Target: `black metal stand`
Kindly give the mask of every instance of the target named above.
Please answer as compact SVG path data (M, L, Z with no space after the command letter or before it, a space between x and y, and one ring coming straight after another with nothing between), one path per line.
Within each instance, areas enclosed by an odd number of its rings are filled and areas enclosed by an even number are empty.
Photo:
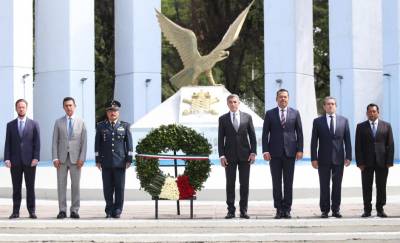
M158 201L164 199L160 199L157 197L152 197L152 200L155 200L155 219L158 219ZM195 195L194 197L186 200L190 200L190 218L193 219L193 200L197 200L196 199ZM184 165L178 165L177 160L178 159L174 159L174 170L175 178L177 178L178 174L177 166L186 166ZM177 215L180 215L180 200L177 200ZM174 151L174 155L176 155L176 151ZM163 166L167 166L169 165L165 165ZM162 166L161 164L160 167Z
M155 202L155 219L156 219L160 218L158 216L159 202L157 201L161 200L165 200L164 199L160 199L157 197L152 197L152 200L156 201ZM195 196L189 199L186 200L190 200L190 219L193 219L193 201L197 199L196 198ZM180 211L178 208L179 212L179 214L177 211L177 215L180 215ZM178 201L179 203L179 200Z

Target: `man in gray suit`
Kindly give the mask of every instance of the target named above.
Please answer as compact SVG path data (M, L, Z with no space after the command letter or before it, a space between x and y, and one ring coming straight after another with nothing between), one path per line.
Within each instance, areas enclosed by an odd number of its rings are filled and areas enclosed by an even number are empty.
M313 168L318 169L320 188L320 200L321 218L327 218L331 208L332 212L332 216L338 218L343 217L340 213L341 193L341 186L344 168L344 166L349 166L352 158L352 152L349 125L348 120L344 117L336 114L336 99L332 97L325 97L323 106L326 114L314 119L312 132L311 147L311 159ZM332 197L330 201L330 182L332 178Z
M81 168L86 159L87 141L87 134L84 122L83 120L75 116L75 111L76 107L75 100L71 97L66 97L63 101L63 105L66 115L56 120L54 127L52 146L52 151L53 163L57 170L57 185L59 208L59 213L57 216L58 219L66 218L67 204L66 200L67 182L68 171L70 172L71 184L71 200L70 217L78 219L79 217L80 197L80 184Z
M235 192L236 170L239 169L240 197L240 218L249 219L247 212L249 187L249 183L250 165L255 161L256 151L256 137L252 120L252 117L247 113L239 111L240 100L238 96L234 94L227 96L227 103L230 111L219 118L218 143L218 148L221 165L225 168L226 176L226 202L228 206L228 212L225 218L230 219L235 217Z

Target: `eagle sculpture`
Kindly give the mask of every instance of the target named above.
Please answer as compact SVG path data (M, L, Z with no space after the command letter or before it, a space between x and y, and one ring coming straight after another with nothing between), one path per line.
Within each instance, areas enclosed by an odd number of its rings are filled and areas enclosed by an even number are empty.
M254 2L254 0L240 14L230 26L219 44L207 55L201 55L198 50L197 43L197 39L193 31L182 27L178 25L169 19L159 11L156 8L156 15L162 31L167 40L176 48L183 63L184 68L170 79L171 83L178 88L187 85L198 85L198 76L203 73L205 73L208 80L212 85L216 85L212 73L212 69L216 63L223 60L229 56L229 51L225 51L238 39L239 34L250 8Z

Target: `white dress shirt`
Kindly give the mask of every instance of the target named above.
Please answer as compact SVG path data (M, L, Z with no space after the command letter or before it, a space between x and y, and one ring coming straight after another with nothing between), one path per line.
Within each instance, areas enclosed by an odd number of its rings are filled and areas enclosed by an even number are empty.
M232 124L233 124L233 114L235 113L235 118L238 122L239 126L240 124L240 112L238 109L236 112L231 112L230 110L230 116Z
M288 107L282 108L278 106L279 112L279 118L281 121L282 111L283 109L284 118L285 116L285 121L287 121L287 117Z
M370 124L371 131L373 131L373 127L372 123L375 123L375 131L377 131L379 120L380 119L377 119L374 121L369 120L369 124Z
M23 131L26 125L26 119L27 119L25 115L22 119L19 117L18 118L18 125L17 123L18 127L18 130L20 128L21 124L22 121L23 123Z
M329 115L331 114L326 114L328 128L330 129L330 121L331 123L330 119L331 120L330 116L333 116L332 120L333 119L334 130L334 134L336 130L336 114L333 114Z

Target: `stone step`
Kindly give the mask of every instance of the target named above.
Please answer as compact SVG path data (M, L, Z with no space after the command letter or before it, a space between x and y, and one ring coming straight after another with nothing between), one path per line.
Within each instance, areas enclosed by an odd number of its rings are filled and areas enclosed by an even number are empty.
M188 242L192 241L199 242L229 242L294 241L325 241L351 241L360 240L368 242L391 241L400 242L400 218L338 219L330 218L325 219L257 220L242 220L238 219L230 220L116 220L27 220L23 219L17 220L0 220L0 242L72 242Z
M205 233L165 234L81 234L31 234L27 235L23 234L0 234L0 242L274 242L278 241L283 242L332 242L343 241L348 242L352 241L365 242L399 242L400 236L400 232L350 232L348 233L210 233Z

